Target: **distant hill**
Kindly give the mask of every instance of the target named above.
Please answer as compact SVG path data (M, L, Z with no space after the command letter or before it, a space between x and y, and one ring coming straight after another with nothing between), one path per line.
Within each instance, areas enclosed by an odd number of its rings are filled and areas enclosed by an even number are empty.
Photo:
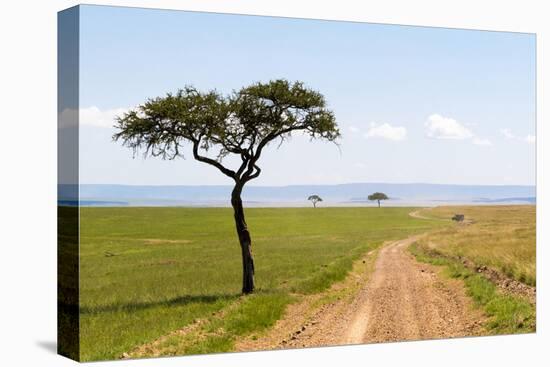
M250 206L278 206L289 205L293 206L310 205L306 198L313 193L323 197L323 205L359 205L369 203L367 196L374 192L385 192L390 198L385 205L411 205L415 204L440 205L447 203L534 203L536 194L535 186L502 185L450 185L417 183L405 184L379 183L352 183L336 185L301 185L279 186L246 186L243 192L243 200ZM80 188L80 197L82 205L113 205L140 205L169 206L173 205L192 206L228 206L232 187L228 185L182 186L147 186L82 184ZM59 185L59 199L64 200L64 193L73 191L69 185Z

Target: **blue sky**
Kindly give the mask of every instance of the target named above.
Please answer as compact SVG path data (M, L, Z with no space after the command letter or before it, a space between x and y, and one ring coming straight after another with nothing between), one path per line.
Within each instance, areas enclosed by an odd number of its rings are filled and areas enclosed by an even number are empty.
M81 142L80 165L81 183L155 184L230 184L230 180L211 167L188 158L166 161L155 158L132 157L132 151L111 141L113 117L151 97L156 97L190 84L204 90L213 89L226 93L255 82L279 78L301 81L324 94L337 119L343 135L339 146L296 136L278 149L274 145L261 157L262 175L250 184L259 185L328 184L356 182L417 182L463 184L535 184L535 35L525 34L293 19L92 6L83 6L81 10L80 89Z

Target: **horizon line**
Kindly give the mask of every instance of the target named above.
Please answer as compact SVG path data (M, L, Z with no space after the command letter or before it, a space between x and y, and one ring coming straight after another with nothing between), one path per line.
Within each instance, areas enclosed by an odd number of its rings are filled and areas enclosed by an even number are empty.
M536 183L534 184L480 184L472 183L460 184L440 183L418 182L403 182L399 183L391 182L366 182L353 182L330 184L297 184L275 185L257 185L251 184L246 187L280 188L285 187L308 186L342 186L347 185L370 184L399 185L427 185L450 186L494 186L507 187L512 186L533 187L537 187ZM122 183L124 184L116 183L78 183L78 185L114 186L153 187L232 187L232 184L130 184ZM75 184L68 184L58 183L58 185L77 185Z

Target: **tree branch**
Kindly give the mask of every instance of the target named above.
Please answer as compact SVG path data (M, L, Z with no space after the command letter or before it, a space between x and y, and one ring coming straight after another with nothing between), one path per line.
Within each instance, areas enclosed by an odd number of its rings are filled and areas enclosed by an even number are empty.
M241 177L242 174L246 168L249 162L250 158L250 156L246 153L242 153L241 156L242 162L239 168L236 173L237 178L238 177Z
M193 140L193 155L195 159L201 162L209 164L217 168L223 173L227 176L233 178L233 179L237 179L237 175L234 171L227 168L217 161L213 159L200 155L199 152L200 139L198 140Z
M248 181L258 177L260 175L261 171L260 167L256 165L254 165L254 167L256 170L256 172L248 177L247 180Z

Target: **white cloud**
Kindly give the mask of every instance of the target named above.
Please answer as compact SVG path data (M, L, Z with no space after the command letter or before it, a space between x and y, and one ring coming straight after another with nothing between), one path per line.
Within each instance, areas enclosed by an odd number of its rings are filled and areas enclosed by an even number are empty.
M76 109L69 108L65 108L58 116L58 124L59 128L73 128L77 127L78 118Z
M95 106L84 108L77 110L70 108L64 109L59 115L59 127L62 128L76 127L77 121L80 126L91 126L109 128L115 126L115 117L120 116L128 111L130 108L118 108L102 110Z
M492 146L492 142L488 139L484 139L475 137L472 141L474 143L472 144L483 146Z
M79 112L79 121L80 125L92 126L101 127L113 127L115 124L115 117L120 116L124 113L128 111L128 108L118 108L102 110L95 106L85 108L81 108Z
M515 136L511 131L509 128L505 128L500 130L501 134L507 139L514 139L515 137Z
M512 133L511 129L507 128L504 128L500 130L501 134L507 139L512 140L519 140L525 142L529 144L533 144L537 141L535 135L528 134L527 136L523 137L516 136L516 135Z
M433 139L462 140L469 141L475 145L482 146L493 146L492 142L488 139L479 137L466 126L475 126L475 124L464 124L454 119L437 114L431 114L425 124L427 136Z
M431 114L425 124L426 128L427 128L426 133L428 137L436 139L448 139L461 140L473 138L474 134L467 128L456 120L451 118L445 117L438 114Z
M381 138L394 141L401 141L405 139L407 135L407 131L405 127L393 126L387 123L379 124L372 122L367 132L364 136L368 138Z
M355 133L357 133L361 130L355 126L351 126L348 128L350 132Z

